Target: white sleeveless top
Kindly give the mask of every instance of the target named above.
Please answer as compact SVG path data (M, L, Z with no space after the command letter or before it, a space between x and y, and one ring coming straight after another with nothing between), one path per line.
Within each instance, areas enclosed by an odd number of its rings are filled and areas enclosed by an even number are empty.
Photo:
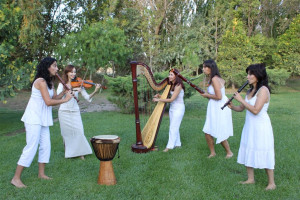
M71 98L69 101L64 103L60 105L59 110L62 111L80 111L79 105L75 99L76 98ZM92 98L88 97L90 96L83 87L82 89L81 87L81 94L88 102L92 102ZM57 89L57 94L60 94L63 90L63 86L60 82ZM76 96L78 100L78 91L73 91L75 96ZM63 98L64 100L65 96L65 94Z
M184 91L182 88L181 90L176 98L172 103L171 101L171 105L178 104L184 104ZM170 95L173 95L174 91L169 92L172 94Z
M31 124L35 124L43 126L52 126L53 124L52 111L52 106L47 106L43 98L42 97L40 90L36 89L34 85L35 81L32 86L32 93L24 113L21 119L24 123ZM52 98L54 93L54 89L49 89L47 86L50 97L51 98Z

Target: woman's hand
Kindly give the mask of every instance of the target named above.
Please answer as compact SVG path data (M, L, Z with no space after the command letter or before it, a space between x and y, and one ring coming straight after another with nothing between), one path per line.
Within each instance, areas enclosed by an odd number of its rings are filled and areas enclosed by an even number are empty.
M71 90L81 92L81 87L76 87L78 88L74 88Z
M70 99L74 97L74 95L73 95L71 90L69 90L69 92L68 90L64 99L66 100L66 102L70 100Z
M96 84L95 87L95 91L97 91L101 88L101 84Z
M200 94L202 93L199 94L205 98L209 98L209 94L207 93Z
M232 101L226 106L231 109L232 109L233 106Z
M160 94L156 94L155 96L154 94L154 98L161 98L161 95Z
M153 100L153 102L159 102L160 99L156 97L154 97ZM155 96L156 96L156 95L155 94Z
M243 99L240 94L241 93L235 92L234 97L237 101L242 102L243 100Z

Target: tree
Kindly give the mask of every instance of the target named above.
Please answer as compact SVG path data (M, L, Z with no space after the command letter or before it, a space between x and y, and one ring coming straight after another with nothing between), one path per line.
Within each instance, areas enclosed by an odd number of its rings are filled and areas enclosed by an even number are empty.
M300 75L300 62L299 64L300 58L300 15L298 15L292 22L289 27L284 34L280 35L278 39L278 55L279 57L276 64L277 64L277 68L283 68L289 71L293 75Z
M242 23L238 19L234 19L232 23L231 29L227 30L223 37L223 41L220 47L219 55L217 59L220 70L225 79L227 84L231 84L232 88L234 89L236 85L241 85L245 81L244 76L245 78L245 71L246 67L252 63L254 58L256 61L254 62L259 62L254 55L256 50L254 46L251 42L247 35Z
M21 9L16 3L17 2L11 1L13 2L6 2L0 3L0 101L6 102L6 98L15 96L16 94L15 90L19 90L28 85L30 80L30 75L32 75L33 67L32 63L28 63L23 58L18 56L18 52L20 44L18 43L18 39L20 28L21 19L22 14Z
M56 54L60 56L62 60L66 63L72 63L75 65L79 65L83 67L88 67L93 73L100 67L106 67L112 60L117 67L118 72L122 71L122 67L124 67L126 63L128 57L132 50L126 46L126 38L123 31L117 27L112 19L108 19L105 21L96 23L89 25L85 25L81 31L74 33L68 35L61 41L60 46Z

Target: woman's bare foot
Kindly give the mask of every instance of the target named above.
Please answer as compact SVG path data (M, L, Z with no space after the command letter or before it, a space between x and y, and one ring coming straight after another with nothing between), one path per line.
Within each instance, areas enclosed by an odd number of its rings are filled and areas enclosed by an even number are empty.
M276 189L276 185L274 184L270 184L264 189L267 190L272 190Z
M211 154L207 157L210 158L215 157L217 155L215 154Z
M38 178L47 180L51 180L52 178L45 175L38 175Z
M18 188L26 188L27 186L23 184L21 180L19 179L14 179L14 177L11 181L11 184Z
M85 157L84 156L80 156L81 161L82 160L85 160Z
M225 158L228 159L232 157L233 157L233 153L228 153L230 154L227 154Z
M162 151L164 152L168 152L169 150L170 149L166 148Z
M244 181L240 181L239 184L254 184L256 182L253 180L248 180Z

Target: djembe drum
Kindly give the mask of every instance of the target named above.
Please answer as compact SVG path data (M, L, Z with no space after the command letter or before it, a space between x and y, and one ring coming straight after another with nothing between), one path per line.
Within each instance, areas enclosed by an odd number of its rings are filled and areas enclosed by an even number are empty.
M113 170L112 161L111 161L114 157L118 148L120 142L120 138L118 136L114 135L99 135L91 138L91 143L96 156L100 161L100 166L98 180L98 184L105 185L115 185L117 181L116 180L115 175Z

